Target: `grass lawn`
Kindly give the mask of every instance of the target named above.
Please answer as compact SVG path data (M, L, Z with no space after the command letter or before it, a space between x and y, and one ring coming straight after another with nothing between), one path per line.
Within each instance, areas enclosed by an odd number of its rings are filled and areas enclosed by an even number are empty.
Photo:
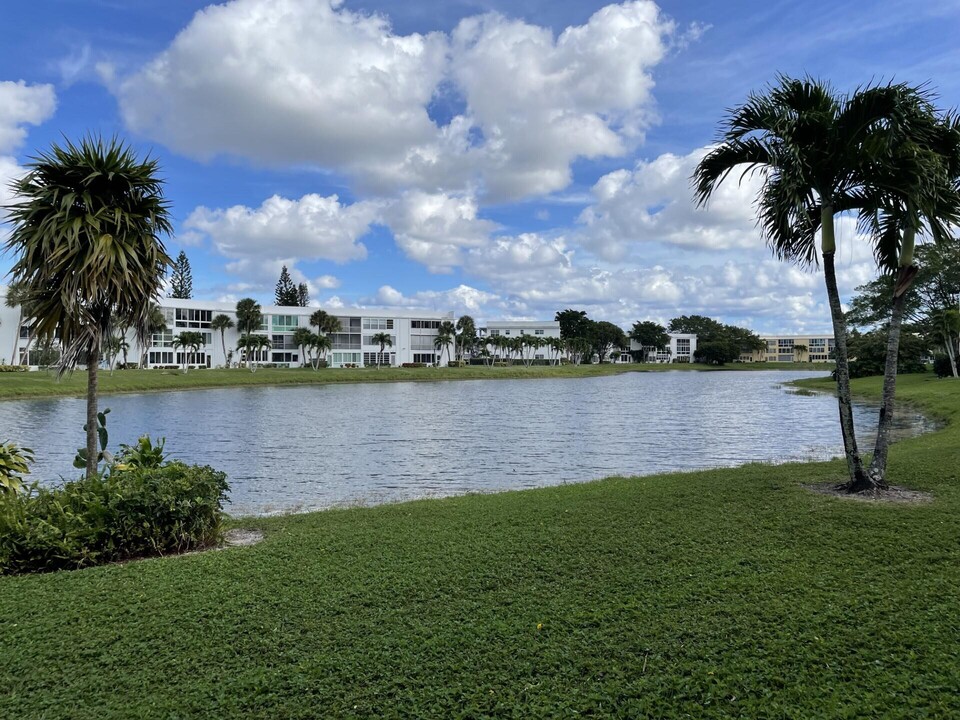
M263 718L408 717L412 718L703 717L783 718L956 717L960 687L960 422L960 383L926 376L902 377L899 394L949 422L944 431L898 443L891 454L892 482L933 492L933 503L892 507L810 494L801 485L843 479L843 461L732 469L634 479L616 478L587 484L234 522L264 529L267 537L258 546L41 576L0 579L0 718ZM879 394L879 378L854 381L855 392Z
M698 370L792 370L796 369L830 371L829 365L804 363L765 363L733 364L721 367L692 364L608 364L603 365L510 367L420 368L388 368L322 369L318 371L307 369L260 369L253 373L245 369L193 370L184 375L179 371L155 370L117 370L111 375L107 370L99 373L100 392L106 394L211 388L254 385L292 385L355 382L443 381L468 379L567 378L589 377L641 371ZM78 371L58 381L54 372L49 371L0 373L0 400L65 396L86 396L86 372Z

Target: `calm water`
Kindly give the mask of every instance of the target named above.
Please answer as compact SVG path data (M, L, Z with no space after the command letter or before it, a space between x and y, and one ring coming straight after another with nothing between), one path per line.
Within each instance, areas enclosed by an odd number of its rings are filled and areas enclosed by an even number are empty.
M106 397L100 403L113 410L108 417L111 451L145 433L166 438L171 456L225 470L231 485L231 513L253 514L537 486L588 480L615 474L644 474L763 461L822 459L842 454L835 398L824 395L799 395L782 386L782 382L823 373L762 371L636 373L574 380L497 380L209 390ZM83 443L84 401L76 399L0 402L0 424L4 437L35 449L38 459L32 478L50 481L77 476L71 464L77 447ZM876 425L877 409L861 405L855 411L861 432ZM912 415L901 420L912 434L930 429L923 417Z

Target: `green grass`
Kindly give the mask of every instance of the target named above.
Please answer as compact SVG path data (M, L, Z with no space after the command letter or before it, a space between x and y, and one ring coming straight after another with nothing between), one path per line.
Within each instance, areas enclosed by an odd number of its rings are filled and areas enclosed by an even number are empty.
M843 479L843 462L767 465L576 485L234 522L264 528L267 538L255 547L41 576L0 579L0 718L286 718L369 717L452 718L658 717L829 718L954 716L960 683L960 483L960 383L923 376L902 377L900 395L948 422L945 430L897 444L891 455L892 482L934 492L932 504L893 507L809 494L801 485ZM855 392L877 394L880 379L854 380Z
M602 376L627 372L643 372L677 370L783 370L808 369L828 371L830 367L806 363L753 363L728 365L721 368L694 364L612 364L571 366L495 367L474 366L462 368L392 368L322 369L318 371L307 369L259 369L255 374L244 369L222 370L192 370L186 374L173 370L117 370L112 374L102 370L99 376L101 394L130 393L259 385L295 385L355 382L442 381L470 379L569 378ZM68 396L86 396L86 373L78 371L59 380L51 370L25 373L0 373L0 400Z

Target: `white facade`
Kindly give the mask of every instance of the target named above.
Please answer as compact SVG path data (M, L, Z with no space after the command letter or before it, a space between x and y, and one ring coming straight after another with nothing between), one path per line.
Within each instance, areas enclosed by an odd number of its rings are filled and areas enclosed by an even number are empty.
M669 346L662 350L642 346L632 339L630 341L630 352L646 352L645 362L666 363L674 362L685 363L691 363L697 348L697 334L669 333ZM633 356L625 352L621 357L621 361L631 361Z
M510 339L526 335L542 339L560 338L560 321L522 321L492 320L487 322L485 327L479 328L478 333L482 343L485 338L497 336ZM544 347L535 350L530 360L551 360L556 357L554 352L548 347ZM487 346L492 352L495 359L501 359L495 347Z
M148 368L181 366L185 359L193 366L225 367L229 356L230 364L237 365L242 358L236 347L240 336L236 328L236 303L164 298L158 303L166 318L167 330L153 335L148 348L140 348L131 332L126 339L129 346L127 357L128 363L139 363L144 352ZM393 346L385 348L380 364L394 366L414 362L434 363L439 355L433 344L441 322L454 320L453 312L358 308L331 308L326 311L340 320L343 332L332 334L333 347L327 354L328 365L332 367L377 365L380 346L371 337L378 332L387 332L393 340ZM309 317L319 308L262 306L263 322L259 333L272 339L272 347L254 354L253 360L259 363L293 367L303 366L307 361L293 342L293 333L298 328L317 330L309 325ZM21 363L28 344L27 329L23 329L14 348L18 309L7 308L0 296L0 361ZM184 330L200 332L205 340L197 353L174 346L174 337ZM235 324L222 335L210 327L212 318L220 314L227 315Z

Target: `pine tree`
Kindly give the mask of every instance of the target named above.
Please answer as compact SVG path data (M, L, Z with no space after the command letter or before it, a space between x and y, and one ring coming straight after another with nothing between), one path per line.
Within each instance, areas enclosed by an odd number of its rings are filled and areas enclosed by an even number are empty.
M299 306L299 296L297 287L293 282L286 266L284 265L281 271L280 277L277 283L275 293L275 304L278 306Z
M301 307L307 307L309 304L309 295L308 288L306 283L300 283L297 288L297 304Z
M174 263L171 278L171 285L169 297L180 299L188 299L192 298L192 273L190 264L185 252L181 250Z

